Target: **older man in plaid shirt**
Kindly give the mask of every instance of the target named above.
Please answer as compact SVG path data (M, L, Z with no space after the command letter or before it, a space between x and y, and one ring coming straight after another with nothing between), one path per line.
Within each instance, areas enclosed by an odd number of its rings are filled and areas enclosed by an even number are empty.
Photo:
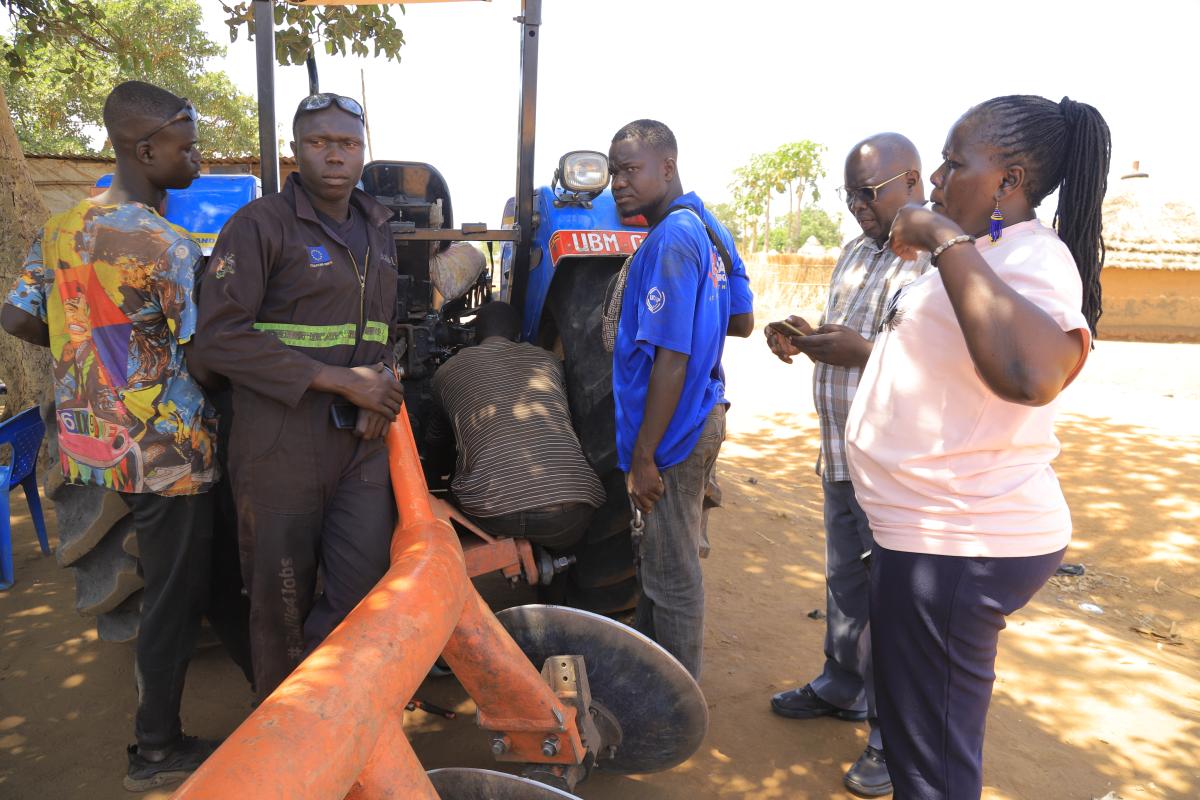
M793 355L803 353L814 361L814 399L821 426L821 449L816 468L823 481L826 537L827 619L823 673L804 686L772 696L772 710L783 716L801 719L830 716L849 721L869 720L871 729L867 748L843 778L847 788L860 796L875 797L892 792L875 714L870 655L868 558L874 544L869 524L854 495L845 455L845 424L862 371L872 351L872 342L882 325L898 323L887 318L887 307L898 291L929 268L927 254L915 261L902 261L888 246L889 229L897 212L905 203L924 202L920 159L912 142L896 133L874 135L855 146L847 157L842 195L864 233L847 244L833 272L826 309L815 331L802 317L790 316L786 325L771 323L765 331L772 352L789 364ZM788 326L805 335L794 336Z

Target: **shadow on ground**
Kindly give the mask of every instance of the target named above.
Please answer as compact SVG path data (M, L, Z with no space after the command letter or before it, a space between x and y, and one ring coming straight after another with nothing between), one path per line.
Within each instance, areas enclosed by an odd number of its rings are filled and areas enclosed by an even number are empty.
M1089 573L1082 579L1055 579L1003 634L986 756L987 798L1096 798L1114 790L1126 798L1193 798L1200 794L1200 671L1198 632L1200 578L1195 537L1200 507L1200 438L1174 437L1100 418L1066 414L1059 428L1066 448L1057 468L1075 513L1077 535L1067 560L1086 563ZM820 486L811 466L818 441L811 413L756 413L753 402L736 402L720 468L727 506L711 517L713 554L705 564L708 598L704 687L712 721L700 751L676 771L648 776L596 775L578 790L587 800L698 800L702 798L844 798L840 778L865 745L866 727L828 720L800 722L777 718L768 711L768 695L808 680L821 668L823 624L805 615L824 606ZM40 556L23 507L14 495L17 587L0 595L0 797L129 798L120 786L134 697L131 648L98 642L91 622L74 614L71 574ZM493 766L485 738L473 723L472 705L451 678L426 682L421 697L464 713L452 722L414 712L407 717L415 748L425 766ZM241 676L219 649L208 649L193 661L183 713L190 733L227 734L249 711L250 694ZM1129 629L1149 626L1168 634L1173 621L1182 646L1160 644ZM1080 602L1094 603L1105 611L1099 617L1079 609Z

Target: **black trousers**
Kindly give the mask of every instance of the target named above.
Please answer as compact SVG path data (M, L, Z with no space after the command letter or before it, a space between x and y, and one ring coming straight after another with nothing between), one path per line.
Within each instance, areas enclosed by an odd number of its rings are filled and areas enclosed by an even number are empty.
M229 460L238 519L241 567L250 599L250 640L256 694L264 699L345 617L377 583L390 566L390 543L396 520L396 507L390 483L386 448L382 440L363 442L350 431L334 429L329 420L330 395L309 393L292 409L253 393L235 391L235 408ZM318 570L322 576L323 592L317 597Z
M493 536L512 537L521 537L555 552L571 549L581 541L596 510L586 503L569 503L556 506L517 512L491 517L478 517L466 515L479 527Z
M974 558L930 555L888 550L876 544L872 557L870 624L877 709L895 800L978 800L982 790L982 756L986 718L995 677L994 668L1000 631L1006 626L1005 618L1025 605L1054 573L1065 551L1040 556L1008 558Z
M249 601L242 578L238 542L236 507L228 468L228 447L232 418L232 404L230 391L226 390L209 396L220 415L217 452L223 478L212 490L214 511L213 532L212 571L208 606L206 616L212 629L224 646L231 658L242 671L249 683L253 684L249 635Z
M187 668L194 650L199 624L209 601L213 520L212 494L167 496L123 493L123 498L131 507L137 534L140 561L145 583L135 661L138 702L135 718L135 736L139 748L153 750L169 747L181 736L180 707Z

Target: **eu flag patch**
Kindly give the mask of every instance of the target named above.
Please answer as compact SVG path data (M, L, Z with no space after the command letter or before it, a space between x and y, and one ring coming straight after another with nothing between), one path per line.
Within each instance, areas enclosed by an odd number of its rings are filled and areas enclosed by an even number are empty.
M310 262L310 267L322 267L331 266L333 262L329 253L324 246L307 246Z

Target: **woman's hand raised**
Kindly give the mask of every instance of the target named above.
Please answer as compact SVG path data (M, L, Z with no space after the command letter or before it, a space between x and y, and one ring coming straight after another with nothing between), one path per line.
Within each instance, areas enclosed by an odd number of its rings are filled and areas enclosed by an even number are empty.
M931 252L943 243L963 234L962 229L950 219L919 204L909 204L900 209L891 226L889 244L894 253L903 260L914 260L920 251Z

